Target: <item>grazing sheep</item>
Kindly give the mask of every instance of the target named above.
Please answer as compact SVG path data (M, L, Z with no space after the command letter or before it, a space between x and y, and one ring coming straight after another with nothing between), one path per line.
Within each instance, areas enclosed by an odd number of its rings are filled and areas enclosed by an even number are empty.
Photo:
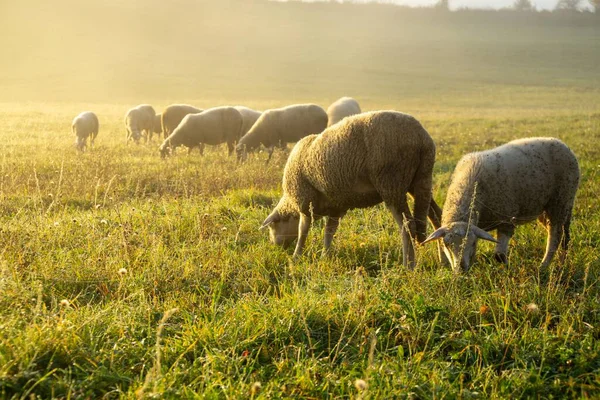
M340 121L346 117L353 115L359 114L361 113L361 109L358 103L355 99L348 97L342 97L330 105L327 110L328 120L328 127L333 125Z
M243 120L243 125L240 134L240 138L244 136L250 129L262 114L262 112L251 109L247 107L241 106L234 106L239 111L242 116Z
M90 137L90 145L93 147L95 139L99 131L99 123L97 115L89 110L81 113L75 117L72 123L72 131L76 136L76 148L81 151L84 151L87 145L87 138Z
M185 104L173 104L166 107L163 111L161 115L161 121L162 131L165 139L172 134L175 129L186 115L200 113L204 110Z
M246 152L251 151L258 147L262 144L269 149L267 164L270 160L275 146L285 146L285 144L296 142L304 137L308 135L322 132L327 127L327 113L320 107L313 104L305 104L301 105L293 105L277 109L266 110L255 123L245 136L241 138L236 149L238 161L244 161L246 158Z
M494 149L466 155L458 162L452 177L443 211L442 227L435 231L425 242L443 238L444 251L449 259L455 272L468 271L473 262L478 238L496 243L495 258L508 265L507 253L509 241L517 225L539 219L545 226L548 232L546 252L541 265L542 269L548 266L560 244L566 251L570 237L569 230L575 196L578 186L580 174L576 157L564 143L554 138L527 138L513 141ZM497 230L497 240L485 231Z
M126 137L127 141L132 140L138 144L143 132L144 133L147 141L151 138L154 127L154 122L156 113L153 107L147 104L142 104L129 110L126 114L125 119L125 124L127 133Z
M298 236L298 240L293 256L301 255L308 233L312 218L327 216L325 227L324 248L328 250L341 218L349 209L371 207L383 201L391 212L402 232L403 264L412 268L416 262L411 236L422 242L426 236L426 220L428 213L435 228L440 225L439 208L432 198L432 172L435 159L435 144L427 132L417 120L411 116L393 111L378 111L353 116L317 135L311 135L300 140L293 149L285 166L283 178L283 196L273 211L264 221L262 227L269 227L271 242L282 245L288 245ZM407 202L407 192L414 196L414 217L410 211Z
M243 121L241 114L233 107L217 107L202 112L198 114L190 114L185 116L181 122L173 132L162 144L159 149L163 158L173 149L181 145L187 146L190 152L193 147L203 144L216 145L223 143L227 143L230 156L233 152L235 142L238 140Z

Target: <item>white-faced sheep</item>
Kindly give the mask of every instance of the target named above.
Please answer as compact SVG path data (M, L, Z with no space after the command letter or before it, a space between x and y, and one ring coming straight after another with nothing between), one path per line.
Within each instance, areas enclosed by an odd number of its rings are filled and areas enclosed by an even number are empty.
M185 104L172 104L164 109L161 115L161 121L162 131L165 139L172 134L175 129L187 114L193 114L200 113L204 110Z
M517 225L539 219L545 226L548 232L546 252L541 264L542 268L548 266L561 243L566 251L570 237L569 230L575 195L578 187L580 174L576 157L564 143L554 138L527 138L513 141L493 149L466 155L458 162L452 177L443 211L442 226L429 237L427 241L443 239L444 251L449 259L455 272L467 271L473 263L478 239L496 242L495 258L508 265L507 253L509 241ZM497 241L486 231L497 230Z
M428 213L435 227L439 226L440 210L432 199L432 172L435 159L435 144L427 132L417 120L411 116L393 111L380 111L351 116L340 123L326 129L322 134L305 137L295 145L286 163L283 178L283 196L273 211L264 221L262 227L269 227L271 242L282 245L287 245L299 238L293 256L301 255L313 217L327 216L324 240L325 252L329 248L341 218L349 209L371 207L383 201L392 214L402 232L403 264L412 268L416 262L411 236L422 242L426 236L426 221ZM407 202L407 192L414 197L414 216L412 215Z
M76 137L76 148L81 151L84 151L87 145L87 139L89 136L91 148L93 147L95 139L99 131L99 120L95 113L89 111L81 113L75 117L72 123L72 131Z
M132 140L137 144L144 133L147 141L151 137L154 127L154 122L156 113L153 107L147 104L142 104L127 111L125 118L125 124L127 133L126 137L127 141Z
M361 113L361 109L358 103L355 99L348 97L342 97L330 105L327 110L328 120L328 127L333 125L340 121L346 117L353 115L359 114Z
M171 135L163 142L159 149L162 157L164 157L173 149L181 145L187 146L190 152L192 148L202 144L215 145L223 143L227 143L229 155L233 153L235 143L238 139L243 122L241 114L233 107L218 107L206 110L198 114L189 114L183 118L181 122Z
M270 150L267 164L270 160L275 146L284 146L288 143L294 143L308 135L322 132L327 127L327 115L325 111L317 105L311 104L304 104L300 105L293 105L277 109L266 110L254 124L247 134L242 137L239 142L236 149L238 161L244 161L246 157L246 152L258 148L261 144Z

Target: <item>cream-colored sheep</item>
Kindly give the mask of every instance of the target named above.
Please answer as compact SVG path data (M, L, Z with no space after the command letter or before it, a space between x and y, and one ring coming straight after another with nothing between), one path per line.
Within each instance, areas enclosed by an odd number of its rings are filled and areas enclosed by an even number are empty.
M85 111L76 116L72 122L72 131L76 137L76 148L81 151L84 151L87 145L87 139L89 136L91 148L93 147L95 139L99 131L99 120L95 113L89 111Z
M546 252L541 264L542 268L548 266L560 244L566 251L570 237L569 230L575 196L579 183L580 173L576 157L564 143L554 138L527 138L513 141L490 150L466 155L458 162L452 177L443 211L442 226L429 237L427 241L443 239L444 250L449 259L455 272L467 271L473 263L478 238L496 242L495 256L497 260L508 264L508 244L516 226L539 218L548 231ZM497 230L497 241L486 231Z
M308 135L322 132L327 127L327 115L325 111L317 105L311 104L303 104L299 105L293 105L277 109L271 109L264 112L254 124L247 134L242 137L239 142L236 149L237 155L239 161L244 161L246 157L246 152L258 148L261 144L270 150L267 164L270 160L275 146L284 146L288 143L294 143Z
M328 127L333 125L340 121L346 117L353 115L359 114L361 113L361 109L358 103L355 99L348 97L342 97L330 105L327 110L328 120Z
M172 134L175 129L186 115L191 114L201 113L203 110L190 105L184 104L172 104L163 110L161 117L161 121L162 131L165 139Z
M243 121L241 114L233 107L216 107L197 114L189 114L185 116L181 122L169 137L165 139L160 148L161 157L165 157L173 149L181 145L187 146L190 152L192 148L202 144L215 145L223 143L227 143L230 156L233 152L235 142L238 140Z
M125 124L127 133L126 137L127 141L132 140L138 144L140 139L144 134L147 142L150 139L154 128L155 112L154 108L150 105L146 104L142 104L127 111L125 118Z
M244 136L251 128L258 119L262 114L262 112L251 109L247 107L241 106L234 106L239 111L242 116L243 120L243 125L240 134L240 138Z
M312 219L327 216L324 241L325 251L329 248L340 220L349 209L371 207L383 201L394 217L402 233L404 265L412 267L416 264L411 236L422 242L426 236L426 220L428 213L435 227L439 227L439 209L432 198L432 172L435 159L435 144L427 132L417 120L411 116L393 111L379 111L352 116L318 134L305 137L296 144L286 163L283 179L283 195L276 207L263 223L262 227L269 227L271 242L282 245L289 244L298 237L294 257L302 253ZM414 217L407 204L407 192L414 196Z

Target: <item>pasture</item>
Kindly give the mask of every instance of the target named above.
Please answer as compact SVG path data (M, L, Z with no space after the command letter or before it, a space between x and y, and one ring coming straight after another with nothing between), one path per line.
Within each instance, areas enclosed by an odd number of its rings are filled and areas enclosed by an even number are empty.
M597 201L600 190L600 25L585 16L580 19L470 12L442 15L385 6L319 5L248 2L232 11L236 2L224 2L221 7L181 0L162 13L145 8L143 19L130 19L135 11L117 2L81 4L68 1L57 5L63 14L41 5L31 18L43 30L51 14L56 26L37 48L32 31L21 36L19 46L6 38L15 36L26 6L7 6L0 39L12 62L0 65L0 398L545 398L594 398L600 396L600 212ZM493 261L493 244L481 243L476 264L467 275L457 276L437 261L435 244L417 249L417 268L412 272L400 266L400 235L391 215L384 207L352 211L342 220L329 257L321 258L322 223L312 229L303 258L291 260L291 251L273 246L258 228L279 198L286 154L277 149L268 167L261 152L239 166L223 146L161 160L156 139L151 144L125 145L124 113L130 106L150 102L158 112L173 102L185 102L203 108L234 103L262 109L309 101L325 107L342 95L355 96L363 110L396 109L416 116L434 139L437 147L433 194L441 206L454 165L462 155L527 136L554 136L567 143L579 159L582 176L574 211L571 248L564 266L554 262L547 272L538 269L545 247L545 231L535 223L519 227L510 245L509 268ZM77 154L70 125L74 116L88 108L98 115L101 127L94 149ZM95 35L89 20L99 15L113 19L115 28L97 37L96 50L79 47ZM176 29L158 34L156 27L163 18L180 18ZM71 24L63 23L73 15L82 16Z

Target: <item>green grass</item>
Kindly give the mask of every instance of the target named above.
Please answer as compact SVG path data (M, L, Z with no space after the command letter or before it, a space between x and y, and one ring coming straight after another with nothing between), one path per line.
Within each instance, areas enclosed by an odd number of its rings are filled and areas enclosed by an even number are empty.
M548 14L530 16L471 12L444 15L384 6L251 4L227 13L183 0L161 14L146 8L138 19L135 6L64 1L48 7L6 6L0 39L11 62L0 65L0 345L0 399L87 398L595 398L600 397L600 209L600 112L598 26L588 15L571 19ZM578 157L583 176L575 205L570 253L564 266L553 263L547 275L537 270L545 249L545 230L534 224L519 227L510 245L509 268L493 262L492 245L481 243L476 265L462 277L437 264L435 245L419 248L415 272L402 268L398 227L384 207L353 211L342 221L329 258L321 258L322 222L312 229L303 258L292 261L290 251L273 246L258 228L279 197L285 154L277 150L269 167L262 152L240 166L220 147L160 160L157 143L126 146L122 117L131 104L150 102L160 111L171 102L188 102L202 107L241 103L259 110L307 100L326 106L342 94L356 97L364 110L393 109L411 113L421 121L437 144L433 195L442 204L454 165L463 154L527 136L555 136L566 142ZM96 148L81 155L74 150L70 120L85 108L97 112L101 125ZM84 56L73 64L74 49L97 31L86 19L99 20L99 15L114 22L97 37L96 50L82 49ZM32 30L17 35L20 18L30 12ZM34 27L45 27L50 14L53 24L39 44ZM167 30L156 28L165 19L178 17L178 25ZM364 379L369 388L359 393L354 380ZM208 34L222 46L200 38ZM151 52L162 45L164 57Z
M448 268L438 267L434 246L420 249L417 270L408 272L399 263L399 236L394 221L384 207L353 211L343 221L330 258L320 259L322 232L316 227L311 234L306 256L293 262L288 251L272 246L258 227L278 198L284 154L276 153L275 162L265 169L263 153L239 167L222 146L204 156L181 154L162 162L155 146L126 146L120 131L120 114L106 121L94 150L77 155L60 112L55 110L23 116L16 111L2 115L14 131L3 129L0 256L0 392L2 397L116 397L131 398L142 393L169 398L190 397L249 398L252 383L262 382L261 397L355 397L354 379L365 379L369 385L364 397L474 398L481 397L593 397L600 394L600 314L597 249L600 242L599 212L596 205L600 156L591 141L598 136L599 114L578 114L532 118L457 118L429 116L421 119L439 146L435 175L435 197L442 202L453 165L464 152L493 146L513 138L540 134L558 136L570 145L580 159L583 177L575 208L572 248L566 266L552 268L548 281L541 283L538 268L546 239L542 228L533 224L519 228L511 245L509 269L492 262L490 245L481 245L477 264L466 277L455 277ZM16 134L26 127L32 132L23 137ZM167 311L175 309L169 318L160 322Z

